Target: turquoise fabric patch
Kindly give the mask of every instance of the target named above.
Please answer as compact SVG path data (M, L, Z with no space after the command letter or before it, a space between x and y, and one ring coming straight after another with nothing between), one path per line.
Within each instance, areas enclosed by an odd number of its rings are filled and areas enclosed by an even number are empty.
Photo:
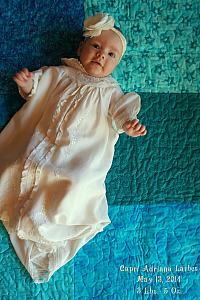
M195 300L199 300L199 271L195 271L199 264L199 255L200 249L199 238L196 234L194 227L198 228L198 222L200 211L199 203L187 204L180 204L174 203L167 206L162 204L152 205L143 205L138 203L127 206L123 205L110 207L110 214L112 222L103 233L100 234L92 241L83 248L75 259L75 300L82 300L95 299L102 300L152 300L156 299L161 300L186 300L190 299ZM184 270L180 267L185 266Z
M87 0L84 2L86 15L92 15L98 12L106 12L111 14L115 19L117 24L121 29L127 40L128 46L121 65L115 73L115 76L126 91L133 90L140 92L163 92L178 93L185 92L196 93L200 91L200 32L199 19L200 4L199 0L149 1L128 0L106 1Z

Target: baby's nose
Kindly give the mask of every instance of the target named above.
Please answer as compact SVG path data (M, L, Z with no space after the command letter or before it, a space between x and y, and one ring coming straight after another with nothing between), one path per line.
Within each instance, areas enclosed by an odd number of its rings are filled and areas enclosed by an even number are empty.
M100 50L97 54L98 57L104 59L105 57L104 51Z

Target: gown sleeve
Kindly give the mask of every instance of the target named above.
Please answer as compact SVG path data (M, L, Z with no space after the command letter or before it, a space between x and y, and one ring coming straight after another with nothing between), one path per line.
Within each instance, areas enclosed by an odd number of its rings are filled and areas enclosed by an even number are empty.
M31 90L29 94L24 93L20 87L18 87L19 93L22 97L23 98L28 101L28 99L29 101L36 92L38 85L38 84L43 73L48 67L44 66L46 67L43 67L38 70L32 72L33 76L32 77L33 85Z
M112 95L112 96L109 109L109 113L111 117L112 121L112 125L113 129L119 133L123 133L124 131L122 128L125 122L129 120L137 119L137 114L139 113L141 105L141 101L140 96L136 93L132 92L125 94L123 94L120 88Z

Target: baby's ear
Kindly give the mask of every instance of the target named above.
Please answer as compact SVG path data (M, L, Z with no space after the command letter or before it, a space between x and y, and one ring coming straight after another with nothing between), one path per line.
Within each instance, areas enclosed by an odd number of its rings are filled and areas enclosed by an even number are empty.
M84 42L82 41L81 41L77 50L77 55L80 56L81 52L81 51L83 47Z

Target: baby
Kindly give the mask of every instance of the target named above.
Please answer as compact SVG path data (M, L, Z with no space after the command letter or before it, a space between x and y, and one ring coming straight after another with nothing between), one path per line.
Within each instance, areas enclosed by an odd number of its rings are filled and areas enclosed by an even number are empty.
M140 109L140 97L135 93L123 94L118 84L110 75L120 61L126 49L126 40L120 31L114 27L114 19L106 14L99 14L84 21L84 29L83 33L85 40L80 43L78 50L79 59L62 59L63 65L58 67L44 67L37 71L31 72L27 69L23 69L14 76L14 80L18 85L20 93L27 101L24 105L15 115L0 135L0 155L1 159L0 170L1 177L0 184L1 197L0 202L0 217L9 233L11 241L20 259L36 283L48 281L55 271L72 259L79 249L110 223L105 192L105 181L106 175L111 166L114 153L114 148L120 133L125 132L131 136L144 136L147 132L145 126L139 123L137 116Z

